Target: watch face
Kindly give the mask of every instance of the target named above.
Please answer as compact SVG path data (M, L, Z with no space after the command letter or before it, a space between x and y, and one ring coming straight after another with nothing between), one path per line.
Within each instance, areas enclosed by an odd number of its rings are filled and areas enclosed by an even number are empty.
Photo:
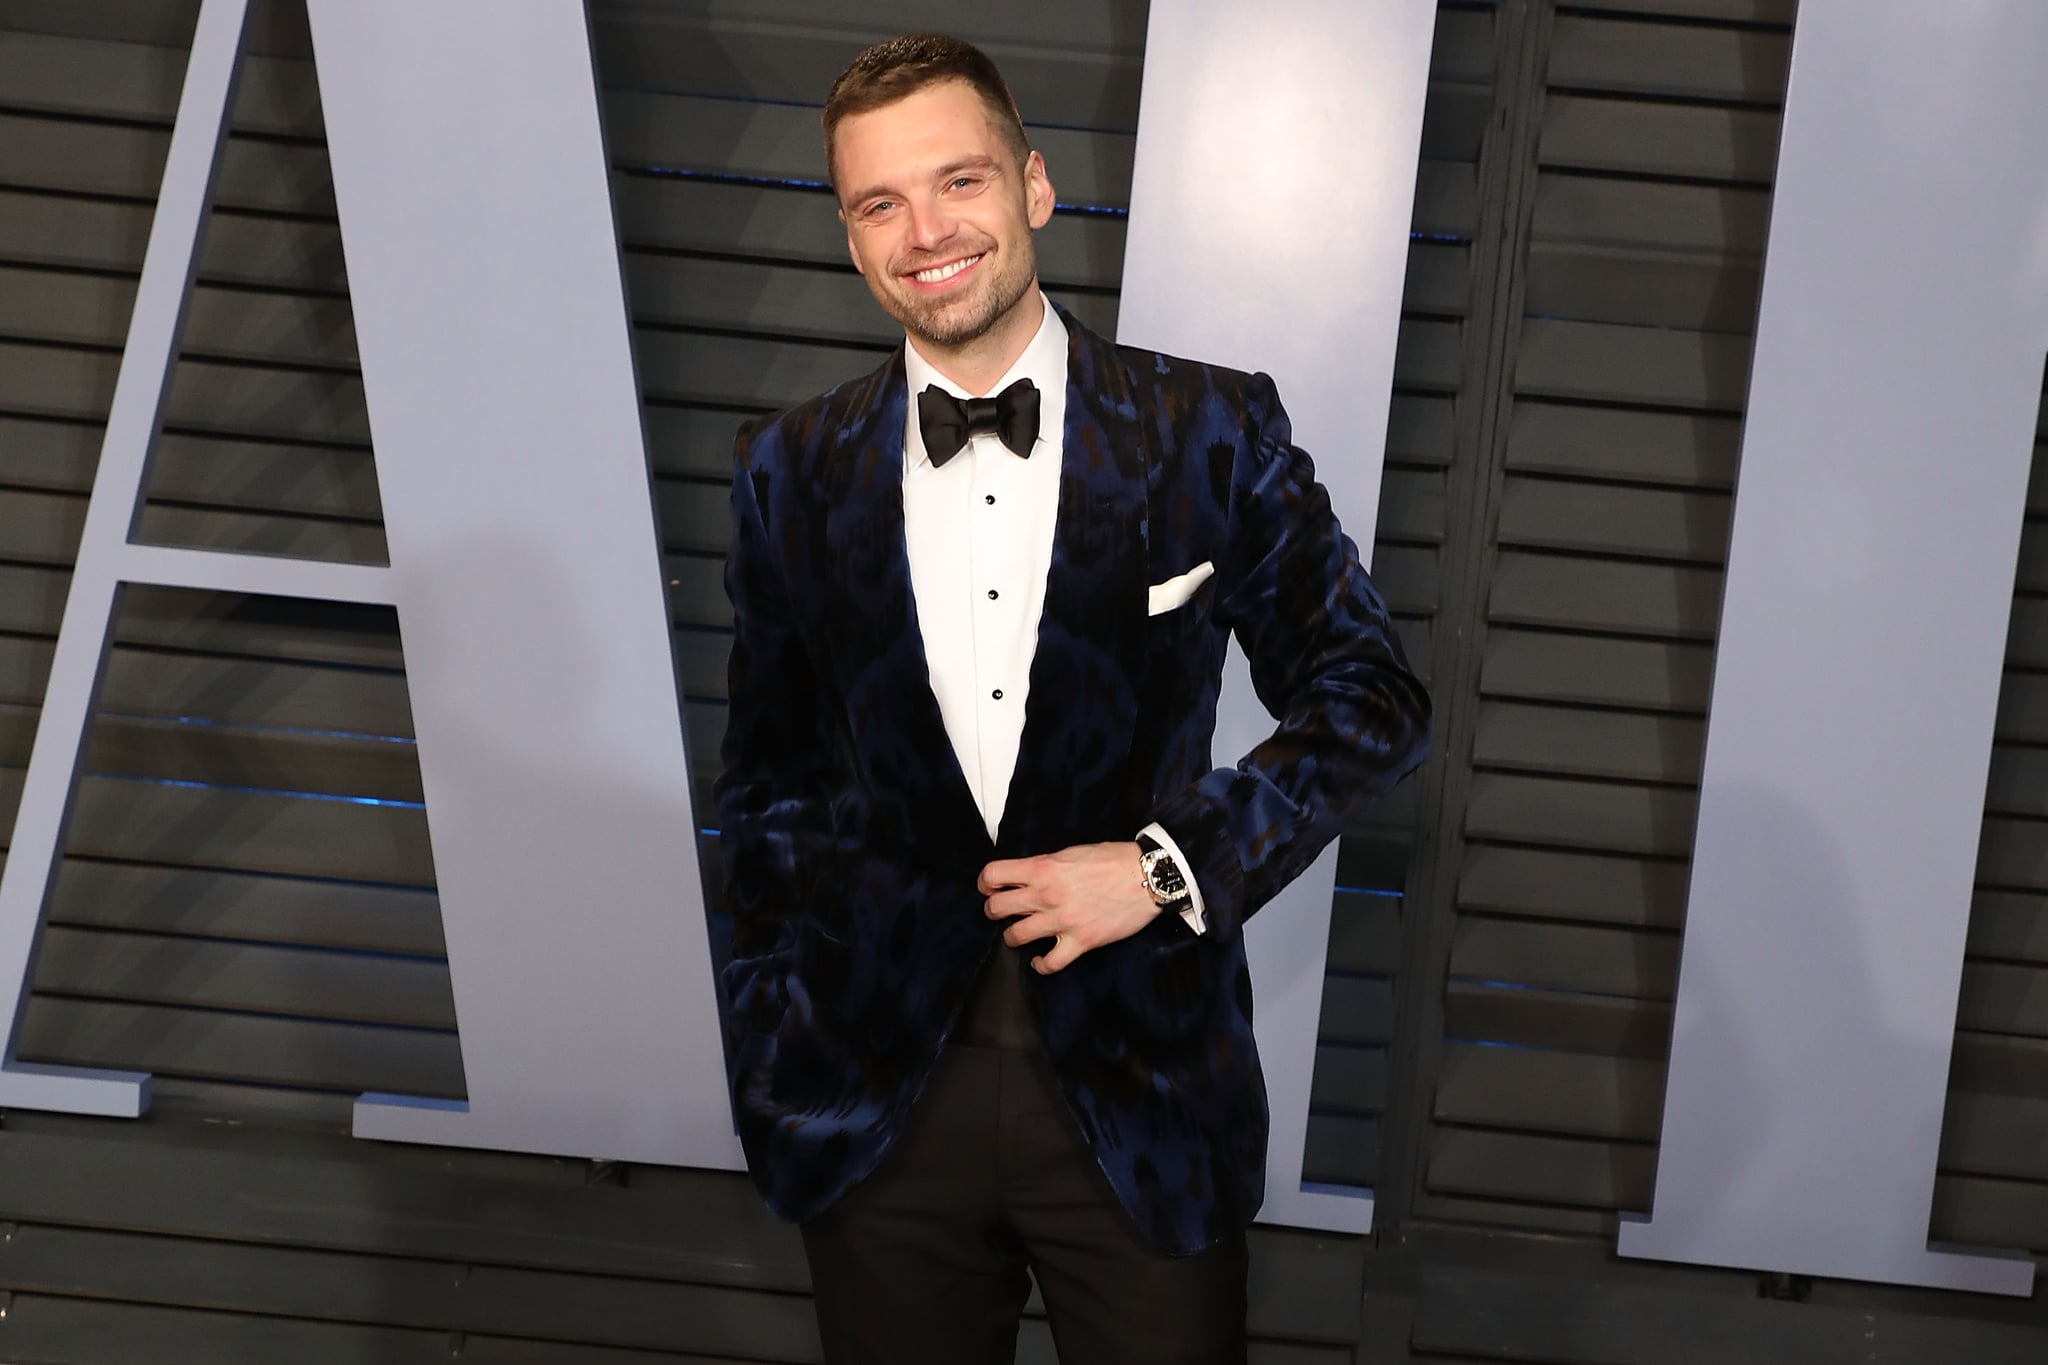
M1143 856L1145 880L1155 899L1163 903L1182 897L1188 891L1184 875L1171 855L1163 850L1156 850Z

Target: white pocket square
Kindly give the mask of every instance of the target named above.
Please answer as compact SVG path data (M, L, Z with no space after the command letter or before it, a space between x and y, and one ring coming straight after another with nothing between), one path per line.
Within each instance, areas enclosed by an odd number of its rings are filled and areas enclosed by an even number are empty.
M1205 561L1187 572L1148 588L1148 616L1155 616L1172 610L1183 604L1214 572L1213 562Z

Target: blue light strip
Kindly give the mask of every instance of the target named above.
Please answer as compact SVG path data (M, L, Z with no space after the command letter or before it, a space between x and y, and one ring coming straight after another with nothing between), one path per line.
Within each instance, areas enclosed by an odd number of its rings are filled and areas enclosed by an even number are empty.
M102 717L114 717L159 723L167 721L182 726L256 733L350 740L416 747L417 741L413 737L303 727L253 724L193 716L164 716L141 712L104 709L99 713Z
M92 772L86 775L98 779L138 783L191 790L216 791L332 802L359 806L417 810L425 810L425 803L391 799L343 795L174 779L143 777L125 774Z

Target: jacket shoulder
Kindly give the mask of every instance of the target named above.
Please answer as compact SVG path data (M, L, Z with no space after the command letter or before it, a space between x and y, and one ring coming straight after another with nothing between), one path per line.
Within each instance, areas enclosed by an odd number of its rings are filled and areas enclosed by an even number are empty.
M1217 408L1262 418L1278 406L1274 382L1266 374L1119 343L1111 347L1117 362L1127 373L1134 395L1184 412L1201 408Z
M900 347L873 372L845 381L824 392L783 409L751 418L740 424L735 445L735 462L738 469L754 471L785 471L794 474L815 474L817 464L831 455L844 433L871 420L890 373L901 371L902 361Z
M1152 429L1174 433L1175 443L1210 448L1221 442L1245 451L1257 447L1266 437L1277 435L1286 440L1289 427L1273 381L1267 374L1118 343L1109 349L1136 410L1148 417Z

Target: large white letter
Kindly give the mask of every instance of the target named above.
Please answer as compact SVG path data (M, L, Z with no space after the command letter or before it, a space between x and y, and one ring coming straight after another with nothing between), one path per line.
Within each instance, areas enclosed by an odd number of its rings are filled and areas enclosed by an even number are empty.
M1157 0L1151 7L1119 329L1122 342L1271 373L1348 534L1369 553L1375 528L1436 7L1432 0ZM1371 1229L1371 1198L1303 1187L1302 1169L1336 871L1334 846L1246 926L1247 952L1258 988L1257 1032L1273 1118L1263 1222L1354 1232ZM1271 731L1241 655L1233 645L1214 740L1219 759L1235 759Z
M392 563L389 569L129 544L231 85L246 0L205 0L53 673L0 896L0 958L14 975L16 1027L118 586L130 582L395 604L400 619L469 1097L466 1105L365 1096L355 1115L363 1136L628 1160L737 1167L662 577L584 11L578 0L539 0L509 8L484 1L315 0L309 5ZM147 1080L13 1065L11 1031L0 1105L133 1115L143 1107Z
M2048 82L2048 9L2035 0L1801 0L1715 671L1653 1222L1621 1229L1624 1255L2020 1295L2031 1291L2031 1263L1929 1250L1927 1232L1975 863L2048 328Z
M586 21L581 1L310 0L311 25L385 514L469 1095L466 1107L364 1097L355 1114L361 1136L737 1168L665 598Z

